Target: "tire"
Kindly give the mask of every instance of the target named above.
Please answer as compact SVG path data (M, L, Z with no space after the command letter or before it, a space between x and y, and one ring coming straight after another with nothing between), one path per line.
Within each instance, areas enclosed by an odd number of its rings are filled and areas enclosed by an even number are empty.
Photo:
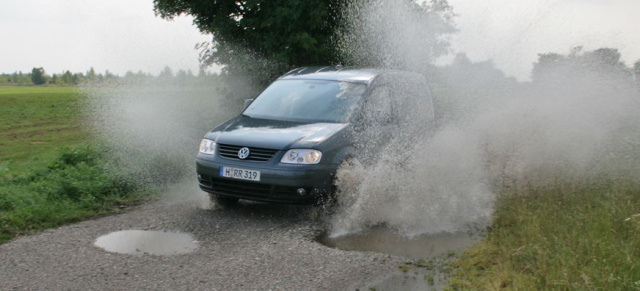
M340 195L344 195L344 193L340 193L340 191L345 191L349 192L354 191L359 187L362 182L361 178L361 174L357 174L363 167L359 160L353 157L348 157L342 161L338 169L334 176L333 186L334 190L332 194L332 201L334 208L342 204L346 204L348 205L354 202L350 198L343 196L339 197ZM341 177L344 179L342 187L338 188L338 174L340 170L347 170L346 174Z
M209 193L210 198L212 203L216 205L221 208L229 208L235 205L236 205L239 200L239 199L234 197L222 196L217 194Z

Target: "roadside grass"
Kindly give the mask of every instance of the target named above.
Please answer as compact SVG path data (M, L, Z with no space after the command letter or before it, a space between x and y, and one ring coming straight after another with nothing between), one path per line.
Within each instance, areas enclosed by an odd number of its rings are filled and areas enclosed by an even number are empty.
M131 176L109 170L109 161L105 159L103 149L99 148L90 133L82 124L83 118L81 104L85 97L74 87L42 87L0 86L0 244L20 235L80 220L97 215L117 211L119 206L137 202L144 196Z
M540 186L529 184L504 188L499 198L494 215L493 226L485 240L466 252L451 264L452 271L448 288L455 290L640 290L640 188L636 182L618 181L606 177L596 180L577 182L557 181L548 185Z

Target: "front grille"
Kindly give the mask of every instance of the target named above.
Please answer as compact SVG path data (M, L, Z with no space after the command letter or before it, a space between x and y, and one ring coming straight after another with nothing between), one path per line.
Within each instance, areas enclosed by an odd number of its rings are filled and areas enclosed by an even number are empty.
M294 187L279 186L253 182L250 182L239 180L202 176L201 175L200 180L201 187L202 186L212 190L216 193L229 195L239 197L272 199L275 198L300 198L296 192L298 188Z
M277 152L277 150L271 149L260 148L252 147L248 147L250 151L250 155L244 160L249 161L266 162L270 160ZM237 160L241 160L238 156L238 152L243 146L228 145L220 144L219 147L219 155L224 158Z

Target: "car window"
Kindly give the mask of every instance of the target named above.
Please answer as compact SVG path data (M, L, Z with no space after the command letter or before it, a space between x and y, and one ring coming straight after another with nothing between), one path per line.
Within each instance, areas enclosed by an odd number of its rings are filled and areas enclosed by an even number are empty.
M363 113L365 122L369 125L385 125L393 122L394 120L392 100L392 92L390 87L384 85L377 87L370 93L365 102Z
M346 122L354 111L366 88L365 84L357 83L321 80L280 80L275 82L266 89L246 109L243 114L250 117L270 119L304 121L341 122Z

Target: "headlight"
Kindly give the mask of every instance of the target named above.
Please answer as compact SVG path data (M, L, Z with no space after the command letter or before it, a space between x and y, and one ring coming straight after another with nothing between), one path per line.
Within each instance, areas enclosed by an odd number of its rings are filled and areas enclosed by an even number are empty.
M293 149L288 151L287 151L281 160L281 163L294 164L317 164L321 161L322 154L319 150L305 149Z
M215 150L216 144L214 141L207 139L203 139L201 142L199 152L203 154L213 155L215 154Z

